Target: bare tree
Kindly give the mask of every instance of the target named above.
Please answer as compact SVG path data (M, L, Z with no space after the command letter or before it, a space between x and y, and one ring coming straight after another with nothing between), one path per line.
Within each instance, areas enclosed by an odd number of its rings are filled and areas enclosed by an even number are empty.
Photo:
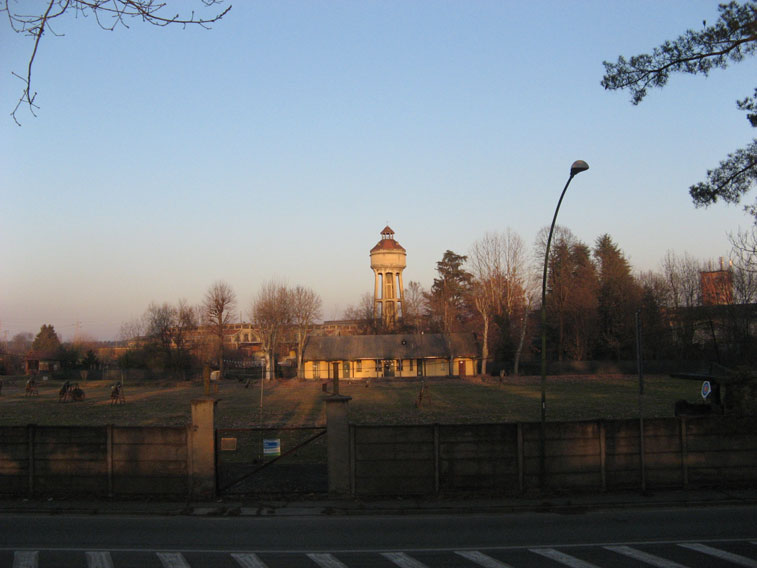
M119 332L119 340L124 342L141 337L144 333L145 327L144 319L141 317L137 318L134 318L121 324Z
M414 281L410 281L405 291L403 305L402 307L404 324L416 333L424 331L424 327L422 324L424 315L427 310L426 293L420 283Z
M672 250L668 250L662 262L662 271L668 285L668 291L667 306L675 308L696 306L701 303L700 290L700 274L703 268L701 262L695 259L686 253L682 256L676 255Z
M31 349L34 337L34 335L30 332L22 332L14 335L12 339L8 341L7 345L8 353L16 355L26 355Z
M752 226L751 230L739 231L728 236L732 246L731 252L733 264L732 270L733 274L734 296L734 302L738 304L747 304L754 303L757 298L757 226Z
M203 307L204 314L207 321L212 328L217 340L220 376L223 377L224 369L224 344L223 339L225 326L231 322L232 314L236 306L236 294L228 283L221 281L216 281L209 289L206 293L204 300Z
M167 303L159 304L151 303L148 307L144 317L146 325L146 335L158 342L165 353L170 353L172 340L173 329L177 321L177 309Z
M10 0L5 0L0 11L5 12L12 30L31 38L32 50L27 62L25 74L12 73L23 82L22 94L11 115L16 123L20 124L16 115L21 106L27 106L33 116L37 107L35 101L37 93L32 91L32 70L42 38L49 33L56 37L62 35L55 32L53 25L67 16L85 21L90 15L102 30L112 31L120 25L128 30L130 21L141 21L159 27L164 27L174 24L181 26L194 25L206 28L223 18L230 10L231 6L206 18L197 17L193 8L187 16L168 11L166 0L47 0L39 4L39 10L29 10L29 3L17 3ZM206 8L219 4L223 0L201 0L200 6Z
M263 284L257 296L253 302L250 311L251 320L258 329L266 361L266 379L271 380L274 376L276 358L275 354L281 333L285 327L292 322L292 308L291 293L285 285L272 280Z
M292 323L295 329L297 344L297 374L298 378L304 378L303 357L304 347L309 333L315 321L321 317L321 308L322 302L320 296L310 289L298 285L290 292L291 300Z
M513 316L517 306L524 304L525 249L523 239L509 228L501 233L486 233L484 237L474 243L468 256L468 263L474 278L471 293L474 305L481 317L483 326L482 341L482 373L486 373L486 365L489 358L489 330L492 319L496 316L503 316L509 322Z
M374 318L374 295L366 291L360 298L357 304L349 306L344 310L343 319L357 321L361 323L361 332L364 334L374 334L378 332L381 321Z

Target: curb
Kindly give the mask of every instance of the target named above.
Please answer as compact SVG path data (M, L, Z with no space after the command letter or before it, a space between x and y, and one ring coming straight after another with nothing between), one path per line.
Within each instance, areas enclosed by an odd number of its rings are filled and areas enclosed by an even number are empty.
M12 499L0 500L0 514L61 515L191 516L198 517L302 517L325 516L386 516L420 515L548 513L577 515L604 510L651 508L688 508L757 505L757 490L736 490L732 491L703 491L693 492L677 491L641 494L637 493L544 498L441 500L401 500L349 501L345 500L245 502L235 501L195 502L84 501Z

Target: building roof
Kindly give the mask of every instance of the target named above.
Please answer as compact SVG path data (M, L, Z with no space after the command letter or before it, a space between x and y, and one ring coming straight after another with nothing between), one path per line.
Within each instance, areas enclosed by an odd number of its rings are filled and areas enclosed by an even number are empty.
M26 360L34 360L55 361L60 360L56 352L48 351L29 351L24 358Z
M407 251L393 238L394 232L388 225L381 231L382 239L371 249L371 253L384 250L393 250L405 252Z
M406 252L406 249L400 245L397 241L392 238L388 238L386 239L382 239L371 249L371 253L382 250L395 250L399 251Z
M466 357L478 357L478 346L474 335L469 333L456 333L454 334L420 334L329 336L310 336L304 350L304 360L322 360L331 361L365 359L404 359Z

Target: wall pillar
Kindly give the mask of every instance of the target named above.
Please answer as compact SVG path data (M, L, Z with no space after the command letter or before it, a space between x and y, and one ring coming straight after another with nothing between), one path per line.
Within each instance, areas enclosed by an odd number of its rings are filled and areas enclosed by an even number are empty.
M348 412L348 403L352 397L335 394L326 398L328 470L328 481L329 495L333 497L345 497L351 494L350 480L350 442Z
M190 482L190 493L193 498L213 498L216 493L215 444L214 411L217 400L212 398L200 398L191 401L191 415L192 420L190 432L189 446Z

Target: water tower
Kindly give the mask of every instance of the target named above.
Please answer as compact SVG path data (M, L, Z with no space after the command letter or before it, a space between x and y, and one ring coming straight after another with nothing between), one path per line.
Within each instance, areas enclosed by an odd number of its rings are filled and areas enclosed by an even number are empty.
M402 277L402 272L406 266L406 251L394 238L394 231L388 226L381 231L381 240L370 250L371 264L375 277L374 300L374 319L382 321L385 327L392 328L403 315L402 309L404 298L404 289Z

